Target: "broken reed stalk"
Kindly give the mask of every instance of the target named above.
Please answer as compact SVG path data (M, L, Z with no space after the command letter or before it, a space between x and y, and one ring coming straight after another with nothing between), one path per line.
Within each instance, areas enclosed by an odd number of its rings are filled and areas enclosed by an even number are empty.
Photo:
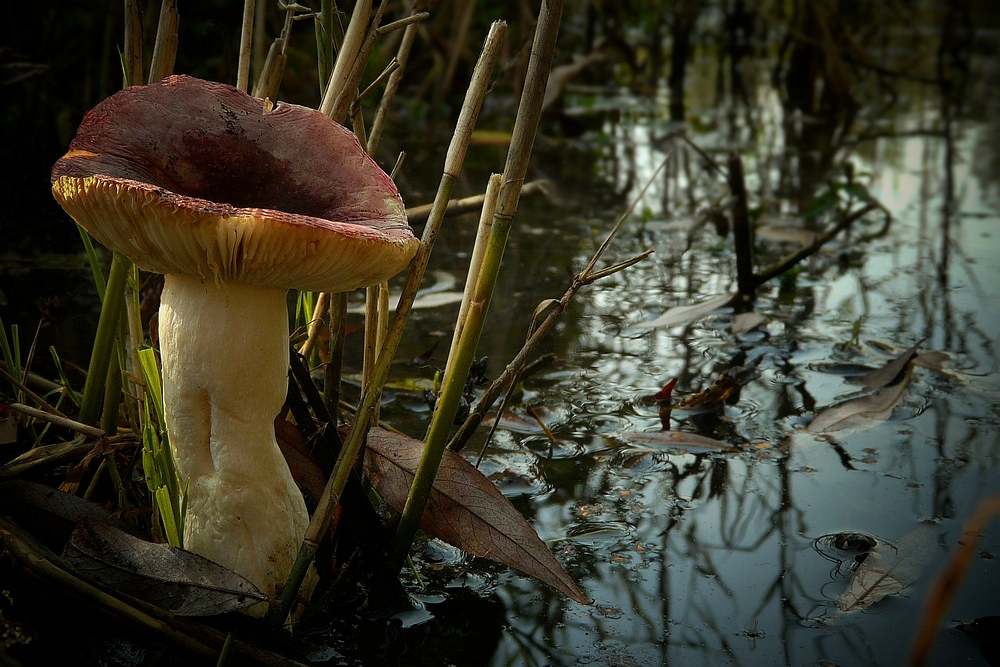
M339 421L339 413L341 389L340 384L346 336L347 293L339 293L330 297L329 316L330 327L329 336L329 353L328 360L325 365L324 384L324 398L328 411L331 416L331 425L335 428Z
M450 201L446 210L446 215L456 215L477 210L482 210L486 196L484 193ZM431 210L431 203L412 207L406 209L407 217L411 224L426 220ZM538 193L544 192L547 182L543 180L536 180L524 184L520 192L521 197Z
M125 0L124 27L124 37L123 62L125 83L124 87L143 84L143 54L142 23L139 11L138 0Z
M177 4L177 0L163 0L161 6L148 83L155 83L172 74L174 69L178 44L178 26L179 20Z
M563 7L563 0L542 0L523 88L487 245L461 337L453 358L449 358L441 392L437 401L421 459L416 471L393 541L394 557L402 562L409 550L431 491L443 455L480 337L496 282L534 142L546 86L553 59Z
M238 64L236 88L241 91L247 92L248 88L253 26L255 13L255 0L245 0L242 22L240 48Z
M341 46L322 101L319 110L323 113L334 118L337 122L342 122L344 118L336 118L333 113L338 98L342 97L348 88L348 81L355 63L362 48L368 31L372 0L358 0L355 4L352 15ZM343 115L346 116L346 107Z
M395 57L399 67L390 76L376 112L369 135L369 144L370 154L374 153L379 145L386 117L402 78L410 52L419 28L419 22L414 22L407 25L402 38ZM414 6L412 16L420 14L426 14L426 12L418 12L423 3L418 1Z
M740 155L734 152L729 155L727 168L730 191L733 197L732 208L732 219L736 258L738 291L741 296L747 299L754 299L756 285L753 275L753 240L750 226L747 191L745 181L743 163Z
M105 431L99 428L73 420L63 416L50 413L40 409L18 403L12 403L9 407L16 411L31 417L95 438L99 438L105 436Z
M758 286L771 279L784 273L805 259L814 254L824 245L830 241L837 235L868 214L876 210L882 210L888 218L890 214L878 203L869 203L860 209L848 215L818 236L812 243L801 248L762 270L753 276L754 283Z
M405 328L415 295L422 279L439 229L444 217L444 211L460 172L476 121L489 86L491 75L506 32L506 23L498 21L492 25L473 75L446 157L444 169L435 200L434 211L425 226L421 244L411 265L404 288L375 367L371 384L362 394L349 436L343 447L308 527L303 543L282 593L281 604L270 613L267 620L274 626L282 626L289 613L321 540L327 531L369 429L374 423L372 419L393 358Z
M336 5L334 0L321 0L321 10L314 18L314 27L317 50L317 64L320 99L324 96L330 75L334 67L334 33Z
M961 533L964 537L950 559L940 570L926 595L919 626L914 634L908 663L909 667L921 667L927 663L937 638L945 614L951 606L972 563L979 538L992 518L1000 513L1000 495L995 495L981 502L976 508L974 514L966 522Z
M448 448L454 451L460 451L481 423L486 413L501 394L517 380L530 357L547 334L551 331L577 291L585 285L634 265L652 254L653 250L647 250L631 258L601 270L595 270L597 264L614 239L624 223L672 156L668 154L627 209L617 221L601 245L581 272L575 276L571 285L560 299L554 302L548 315L534 331L530 332L526 342L500 375L488 387L475 408L448 443Z

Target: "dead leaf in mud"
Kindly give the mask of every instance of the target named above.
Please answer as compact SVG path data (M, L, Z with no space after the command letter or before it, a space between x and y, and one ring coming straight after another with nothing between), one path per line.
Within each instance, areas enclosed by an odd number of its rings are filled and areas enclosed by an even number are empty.
M421 521L421 528L432 535L473 555L501 563L536 578L582 604L591 603L551 553L532 527L494 485L478 470L459 455L446 450L443 457L429 502ZM369 431L365 456L365 470L380 494L397 512L402 510L424 447L423 442L378 428Z
M912 372L912 367L909 367L901 380L895 384L884 387L869 395L847 401L824 409L810 422L806 429L809 433L827 433L862 430L869 428L890 418L893 410L904 398Z
M741 450L727 443L694 433L670 431L648 432L631 432L627 431L614 434L616 438L630 444L656 448L660 449L685 450L693 453L706 452L737 452Z
M277 443L296 483L311 495L313 499L319 499L323 493L327 479L315 457L312 455L309 443L302 435L297 426L277 416L274 422Z
M848 381L854 384L860 384L865 391L874 391L892 384L899 380L910 363L917 355L918 346L926 339L922 339L914 345L878 369L857 378Z
M150 543L130 535L105 522L84 520L73 532L62 556L80 576L108 588L131 595L181 616L202 616L220 614L245 608L267 600L253 584L241 576L201 556L164 544Z
M638 330L661 328L667 328L691 322L706 316L730 303L734 297L735 293L726 293L699 304L673 307L669 309L661 315L653 320L634 325L631 329Z
M61 551L76 525L83 520L91 520L116 524L116 519L96 504L74 495L41 484L20 480L13 480L0 483L0 512L12 518L19 525L28 529L32 536L56 552Z
M933 534L930 526L923 525L901 538L895 545L881 543L873 549L853 573L847 588L837 599L837 607L840 612L847 613L867 609L887 596L901 594L916 581L932 556Z

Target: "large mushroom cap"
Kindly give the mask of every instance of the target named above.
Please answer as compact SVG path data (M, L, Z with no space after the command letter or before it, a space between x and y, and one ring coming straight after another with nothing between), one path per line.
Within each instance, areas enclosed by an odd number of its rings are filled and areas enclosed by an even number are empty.
M103 101L86 115L68 151L52 168L53 195L73 218L103 244L126 255L144 269L160 273L198 276L204 280L241 282L260 286L334 292L378 283L401 271L410 261L419 243L408 226L402 201L393 181L363 152L354 134L318 111L282 103L265 113L264 102L227 85L181 76L173 76L148 86L128 88Z

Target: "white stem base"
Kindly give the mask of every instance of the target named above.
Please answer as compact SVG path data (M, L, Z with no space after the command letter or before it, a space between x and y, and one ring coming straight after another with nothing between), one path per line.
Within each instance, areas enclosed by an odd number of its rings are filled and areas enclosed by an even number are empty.
M159 316L165 406L170 445L183 489L187 487L184 547L243 575L271 597L288 576L309 522L306 506L276 443L273 422L286 399L289 344L285 291L233 283L220 286L191 277L166 275ZM261 603L248 611L259 616L268 610Z

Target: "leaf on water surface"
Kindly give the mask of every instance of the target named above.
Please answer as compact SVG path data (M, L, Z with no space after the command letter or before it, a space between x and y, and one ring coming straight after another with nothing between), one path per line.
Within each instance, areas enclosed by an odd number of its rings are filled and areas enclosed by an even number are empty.
M615 437L629 444L658 448L659 449L666 448L674 450L685 450L693 452L737 452L741 450L727 443L694 433L670 431L644 432L625 431L616 433Z
M861 430L870 428L890 417L894 408L900 403L906 393L913 367L908 367L903 379L896 383L882 388L871 394L834 405L823 410L810 422L805 431L812 433L828 433L851 430Z
M759 313L753 312L735 314L733 320L731 330L733 335L738 336L747 333L768 321L767 317Z
M837 607L840 612L847 613L867 609L887 596L900 594L916 581L932 556L933 532L930 526L925 524L904 536L894 545L881 543L873 549L853 573L847 588L837 599Z
M201 556L164 544L154 544L135 537L104 521L84 520L74 530L63 554L64 559L83 577L108 588L131 595L181 616L202 616L220 614L245 608L267 600L253 584L238 574Z
M582 604L591 603L551 553L532 527L494 485L477 469L456 453L445 450L428 504L421 521L421 528L436 537L473 555L501 563L536 578ZM374 427L368 435L365 457L365 469L379 493L397 512L402 510L424 447L424 442Z
M860 377L849 380L852 384L860 384L865 391L874 391L890 385L901 379L909 364L917 355L918 346L926 339L922 339L914 345L878 369L870 372Z
M720 408L727 402L734 402L739 395L733 396L739 389L757 377L756 364L751 363L744 366L726 370L707 388L693 395L685 397L673 405L673 407L689 411L695 414L704 413Z
M637 324L630 328L634 330L639 330L661 328L666 328L688 323L697 320L710 314L716 310L725 306L735 297L735 293L728 293L713 298L703 303L684 306L679 306L671 308L653 320Z

